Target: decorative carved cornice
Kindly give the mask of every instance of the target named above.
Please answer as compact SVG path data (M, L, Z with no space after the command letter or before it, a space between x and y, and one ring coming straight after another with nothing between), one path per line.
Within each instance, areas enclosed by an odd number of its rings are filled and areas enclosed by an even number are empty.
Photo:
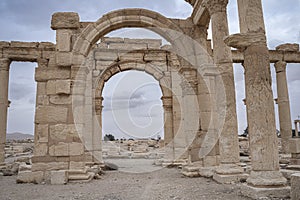
M228 3L228 0L206 0L202 2L202 6L206 8L209 12L211 16L212 15L218 12L226 12L226 8Z

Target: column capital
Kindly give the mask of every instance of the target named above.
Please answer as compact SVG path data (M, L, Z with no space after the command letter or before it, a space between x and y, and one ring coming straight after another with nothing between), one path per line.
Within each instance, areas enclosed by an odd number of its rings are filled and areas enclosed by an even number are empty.
M274 64L275 70L276 68L276 73L285 72L286 72L286 68L287 64L285 61L278 61Z
M224 40L225 44L231 47L236 48L241 50L245 50L248 47L254 44L258 44L258 43L262 44L266 44L266 37L264 31L256 31L254 32L242 33L230 35L225 38Z
M218 12L226 12L226 8L228 3L228 0L205 0L202 4L202 6L206 8L209 12L211 16L212 15Z
M9 71L9 69L11 61L9 59L5 58L0 58L0 70L3 71L1 70L8 71Z

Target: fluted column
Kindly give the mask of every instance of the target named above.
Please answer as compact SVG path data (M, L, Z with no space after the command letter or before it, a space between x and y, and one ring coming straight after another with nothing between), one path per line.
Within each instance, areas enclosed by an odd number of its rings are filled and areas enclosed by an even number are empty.
M273 97L271 85L271 79L269 53L266 41L265 30L261 0L238 0L241 34L231 35L225 39L226 44L239 49L243 51L244 57L245 79L246 87L247 111L250 139L252 170L247 181L247 187L251 190L253 194L257 192L259 188L265 192L262 196L273 190L280 190L279 194L286 195L287 189L279 186L285 186L286 180L279 171L278 145L277 141ZM248 191L244 190L244 194L249 195ZM268 189L272 186L272 190ZM261 189L266 187L266 190Z
M287 83L286 72L286 67L287 63L282 61L279 61L275 63L276 75L277 87L277 91L278 99L277 99L279 115L280 130L281 136L282 149L283 153L289 153L289 140L292 136L292 126L290 110L289 96Z
M210 14L211 18L212 27L213 47L213 51L214 63L217 67L221 75L225 90L225 95L223 94L224 98L218 99L220 104L225 106L226 110L225 121L219 140L220 156L220 167L217 168L216 172L223 175L230 174L239 174L243 172L243 169L237 165L240 161L239 153L238 136L237 120L236 107L235 90L233 70L231 48L227 46L224 42L223 38L229 35L228 27L227 14L226 8L229 0L206 0L203 4L208 10ZM224 106L219 106L219 110L220 108L224 108ZM227 176L225 180L229 180ZM219 113L223 113L221 110Z
M9 76L9 72L10 60L8 59L0 59L0 163L4 162L5 160L5 152L4 150L6 141L7 121L7 110L9 105L8 96L8 90Z

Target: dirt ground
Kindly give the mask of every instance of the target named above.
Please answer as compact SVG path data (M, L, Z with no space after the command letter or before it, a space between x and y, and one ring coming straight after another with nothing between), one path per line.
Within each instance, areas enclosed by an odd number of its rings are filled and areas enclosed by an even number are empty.
M249 200L239 195L238 185L222 185L217 183L210 179L202 178L187 178L181 175L179 169L173 168L160 168L151 165L150 161L136 160L129 161L121 160L108 160L120 167L118 171L109 171L98 180L94 180L88 183L69 183L66 185L47 185L19 184L15 184L16 176L9 177L5 176L0 176L0 199L3 200L59 200L132 200L167 200L171 199L182 200L240 200ZM143 170L134 171L134 166L138 166L138 168Z

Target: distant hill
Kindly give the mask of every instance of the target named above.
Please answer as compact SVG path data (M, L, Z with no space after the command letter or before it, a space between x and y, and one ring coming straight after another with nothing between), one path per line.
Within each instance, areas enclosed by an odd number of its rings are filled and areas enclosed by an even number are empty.
M34 139L34 136L30 134L26 134L18 132L13 132L15 133L8 133L6 136L6 140L21 140L30 139Z

